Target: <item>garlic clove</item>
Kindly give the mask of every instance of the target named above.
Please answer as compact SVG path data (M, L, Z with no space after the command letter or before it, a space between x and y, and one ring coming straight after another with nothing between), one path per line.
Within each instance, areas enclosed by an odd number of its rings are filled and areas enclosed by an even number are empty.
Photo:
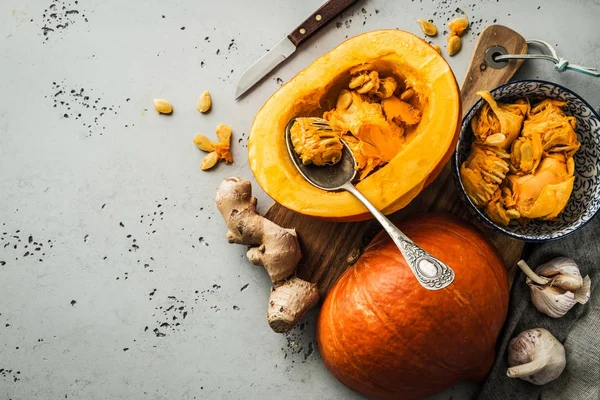
M556 379L560 376L566 365L566 361L565 350L563 346L550 332L542 328L537 328L524 331L516 337L511 340L508 347L508 363L510 367L507 371L507 376L524 380L537 385L542 385Z
M573 260L565 257L559 257L541 265L535 269L536 274L553 279L552 286L557 286L563 289L573 291L577 290L582 286L583 282L579 268Z
M553 318L559 318L565 315L577 302L575 299L575 293L568 291L563 291L558 288L551 286L541 286L534 284L530 285L532 301L535 307L541 312Z
M583 283L580 289L578 289L575 293L575 299L578 303L582 304L586 304L588 301L590 297L591 289L591 280L589 276L585 276L587 277L583 278Z
M555 286L559 287L565 290L574 291L578 290L583 284L583 280L579 274L577 276L568 274L560 274L554 277L551 284Z
M526 282L531 290L532 302L539 311L553 318L559 318L563 316L577 303L584 304L589 300L591 285L591 281L589 277L582 278L579 268L573 260L565 257L559 257L537 267L534 272L524 260L518 261L518 265L527 276Z

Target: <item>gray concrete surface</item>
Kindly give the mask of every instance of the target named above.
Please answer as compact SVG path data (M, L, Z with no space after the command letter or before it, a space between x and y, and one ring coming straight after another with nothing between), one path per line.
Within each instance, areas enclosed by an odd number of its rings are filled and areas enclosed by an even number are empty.
M226 244L225 229L212 199L220 180L233 174L251 178L246 159L246 142L253 115L278 86L347 37L377 28L401 28L420 34L417 18L433 18L440 28L461 7L474 23L460 54L449 61L461 81L477 36L484 26L495 22L517 29L527 38L542 38L557 46L558 54L580 64L600 67L600 1L405 1L363 0L320 33L240 103L233 100L234 86L241 71L320 5L321 1L89 0L3 0L0 4L0 394L0 399L314 399L361 398L336 382L323 365L314 341L315 313L287 336L272 333L264 319L269 289L266 273L246 262L243 247ZM213 137L216 125L222 122L232 125L235 163L206 173L199 171L202 154L190 141L198 131ZM548 62L527 63L518 76L553 80L572 88L595 106L600 106L599 80L569 72L559 75ZM200 115L195 108L198 95L205 90L212 92L214 107L209 115ZM168 98L176 108L173 116L158 116L151 106L154 97ZM476 386L464 383L435 398L468 399ZM262 192L256 191L263 211L271 202ZM433 41L444 46L443 35Z

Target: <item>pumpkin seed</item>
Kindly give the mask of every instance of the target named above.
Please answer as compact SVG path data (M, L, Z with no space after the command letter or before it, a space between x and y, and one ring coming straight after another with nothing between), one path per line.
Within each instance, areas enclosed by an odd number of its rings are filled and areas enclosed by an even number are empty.
M214 146L212 142L204 135L200 134L197 134L194 138L193 140L196 146L201 150L206 152L210 152L214 151Z
M408 88L401 94L400 99L403 101L407 101L411 99L414 95L415 93L414 89L410 88Z
M468 27L469 25L468 19L467 18L465 14L465 17L456 18L448 23L448 26L451 32L451 36L453 34L460 36L462 36Z
M158 113L163 114L171 114L173 110L172 106L167 100L163 99L154 99L153 103L155 108Z
M387 77L380 81L380 85L379 90L377 93L378 96L383 99L388 98L393 95L393 94L397 87L397 84L393 77Z
M426 20L420 19L417 20L418 24L419 23L424 34L428 36L435 36L437 33L437 27L431 22Z
M347 90L345 89L340 92L340 94L338 97L336 105L336 109L341 111L349 109L348 108L352 102L352 98L351 93Z
M202 163L200 168L203 170L207 170L212 168L215 166L219 159L217 153L213 151L208 154L204 159Z
M371 80L368 74L362 73L359 75L355 76L350 80L349 87L350 89L354 89L363 86L368 82Z
M452 56L456 54L461 48L462 44L460 36L454 35L456 36L451 36L448 40L448 42L447 49L450 56Z
M232 132L231 128L227 125L223 124L219 124L216 129L216 133L221 142L229 142L232 134Z
M211 99L210 94L208 91L204 91L206 92L203 92L198 101L198 109L201 113L205 113L209 111L211 107Z

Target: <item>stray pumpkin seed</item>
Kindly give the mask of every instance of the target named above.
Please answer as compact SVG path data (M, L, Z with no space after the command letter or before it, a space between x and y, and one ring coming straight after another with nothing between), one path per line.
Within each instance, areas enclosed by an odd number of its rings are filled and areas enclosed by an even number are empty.
M205 113L209 111L211 107L211 99L210 94L208 91L204 91L200 97L198 101L198 109L201 113Z
M351 105L352 101L352 97L349 91L345 89L340 92L340 94L338 97L336 105L336 109L341 110L346 110Z
M217 153L213 151L208 154L207 155L204 159L202 163L200 168L205 171L214 167L218 161L219 159Z
M437 33L437 27L431 22L426 20L420 19L417 20L418 24L419 23L424 34L428 36L435 36Z
M567 173L571 176L575 175L574 174L575 168L574 159L573 157L569 157L567 160Z
M204 135L200 134L197 134L194 138L193 140L196 146L201 150L206 152L210 152L214 151L214 146L212 142Z
M520 218L521 215L520 215L519 211L511 209L510 209L506 211L506 215L512 219L515 219Z
M173 110L172 106L167 100L163 99L154 99L153 103L156 110L159 114L171 114Z
M368 63L362 63L364 64L360 64L353 67L349 70L350 75L354 75L363 72L369 73L367 72L375 69L375 68L372 64Z
M349 85L350 90L351 89L355 89L365 85L366 83L370 81L370 78L368 74L361 74L351 78Z
M356 90L357 92L358 93L363 94L367 93L375 88L375 85L373 81L369 81Z
M448 23L448 26L452 36L453 32L455 35L462 36L468 27L469 23L466 14L464 17L460 17L453 20Z
M442 54L442 52L440 46L436 44L431 44L431 45L434 49L435 50L440 54Z
M223 124L219 124L216 129L216 133L221 142L229 142L232 134L232 132L231 128L227 125Z
M447 49L450 56L452 56L458 52L461 49L462 45L460 36L451 36L448 40L448 42Z
M388 98L393 95L393 94L397 87L397 84L393 77L387 77L389 78L385 78L380 81L380 86L378 91L376 94L381 98Z
M414 95L415 93L414 89L410 88L408 88L400 95L400 99L403 101L407 101L411 99Z
M501 133L494 133L496 134L489 135L485 140L485 144L492 146L498 146L503 143L506 139L505 135Z

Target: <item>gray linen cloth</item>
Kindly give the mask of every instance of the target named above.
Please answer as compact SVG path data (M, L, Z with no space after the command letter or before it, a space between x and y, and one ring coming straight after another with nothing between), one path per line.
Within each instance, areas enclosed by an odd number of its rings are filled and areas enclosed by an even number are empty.
M539 312L531 303L530 292L523 273L519 273L512 289L508 317L499 341L498 356L491 372L474 399L481 400L533 399L550 400L600 400L600 217L596 217L578 231L563 239L533 246L529 249L530 253L526 260L532 268L557 256L565 256L573 259L580 267L582 276L589 275L591 279L591 296L588 304L575 306L563 318L553 319ZM509 341L523 331L532 328L546 328L564 345L567 359L566 368L558 379L542 386L537 386L519 379L513 379L506 376L507 364L507 348Z

